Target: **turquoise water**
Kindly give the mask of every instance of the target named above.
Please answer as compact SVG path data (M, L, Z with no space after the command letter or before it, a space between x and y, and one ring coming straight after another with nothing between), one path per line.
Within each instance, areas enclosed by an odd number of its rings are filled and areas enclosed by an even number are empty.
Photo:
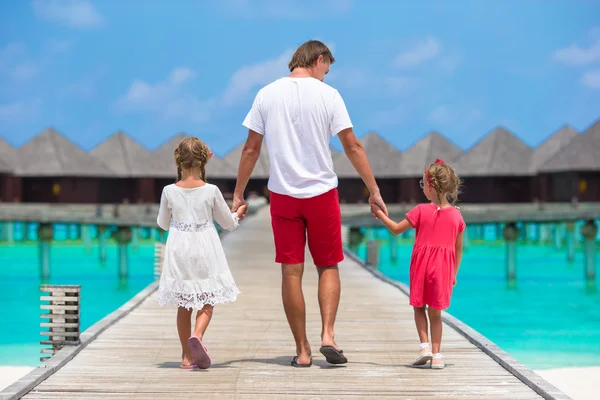
M566 248L558 250L553 245L526 244L520 243L517 248L517 272L516 287L510 288L505 278L505 248L502 242L480 242L472 243L465 252L450 307L447 311L475 329L530 368L539 369L580 366L600 366L600 294L598 276L594 285L587 284L584 278L584 258L582 248L577 248L574 263L567 262ZM366 235L382 241L379 270L388 277L409 284L409 266L412 244L411 239L398 241L396 263L392 262L390 255L389 234L382 230L373 230ZM485 231L490 241L495 235L495 227L485 227ZM596 250L596 272L600 276L600 249ZM366 255L366 247L363 243L356 252L363 260Z
M153 268L154 252L153 241L141 241L136 251L129 246L129 279L124 284L119 281L117 271L117 248L112 240L107 240L107 260L103 265L99 261L99 249L95 240L89 253L80 242L69 242L54 241L51 250L51 284L81 284L81 332L122 305L153 281ZM38 247L34 242L22 244L17 242L13 247L0 242L0 303L3 311L0 320L0 365L23 365L34 366L39 365L41 332L46 328L40 328L40 317ZM64 239L77 236L66 226L56 226L55 237ZM30 238L34 238L36 228L29 228ZM15 237L19 241L23 235L16 235L22 231L16 228ZM144 232L143 236L148 236L151 232Z

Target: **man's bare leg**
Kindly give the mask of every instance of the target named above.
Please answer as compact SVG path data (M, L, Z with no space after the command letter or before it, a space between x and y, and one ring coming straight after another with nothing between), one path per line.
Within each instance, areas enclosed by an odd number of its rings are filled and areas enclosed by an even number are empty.
M338 350L340 350L334 340L334 326L340 299L341 289L341 285L339 275L338 264L328 267L317 267L319 279L318 297L322 322L322 331L321 335L322 341L321 346L331 346Z
M298 364L309 364L311 361L311 351L306 332L306 320L305 303L302 288L302 279L304 268L304 263L299 264L282 264L282 297L285 313L296 343L297 361Z

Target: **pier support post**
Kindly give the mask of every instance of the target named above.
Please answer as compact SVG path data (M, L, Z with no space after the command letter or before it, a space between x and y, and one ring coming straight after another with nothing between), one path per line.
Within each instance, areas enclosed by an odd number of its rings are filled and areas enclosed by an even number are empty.
M380 245L378 241L376 240L371 240L367 242L367 251L366 264L374 268L377 268L379 264L379 255Z
M105 225L98 225L97 227L97 231L99 247L99 259L101 264L105 264L106 260L106 236L105 234L107 230L107 226Z
M595 239L598 232L598 228L594 221L595 220L589 220L582 226L581 233L584 238L585 266L585 277L586 281L594 281L595 277Z
M389 247L390 249L390 259L392 263L396 263L397 261L398 240L397 235L390 233Z
M35 229L35 223L31 222L28 222L23 224L23 231L24 229L23 236L23 241L25 242L30 241L34 241L35 239L34 235Z
M91 252L92 245L91 241L90 226L86 224L82 224L84 225L81 225L81 234L84 246L86 252Z
M564 233L564 225L561 223L555 225L554 230L554 238L553 236L554 245L555 249L559 251L562 246L562 244Z
M39 265L40 279L45 282L49 279L50 275L50 252L51 244L54 234L53 228L52 224L48 223L40 223L37 232L39 244Z
M349 232L349 247L355 251L358 247L362 243L364 236L363 234L358 227L350 227Z
M509 283L514 283L516 279L516 249L517 239L519 235L518 229L514 221L506 224L503 232L504 238L506 242L506 273L507 279Z
M550 230L549 232L550 226L547 224L540 224L539 232L540 232L539 242L542 244L545 244L549 242L550 236Z
M8 245L13 245L14 243L14 225L12 221L6 221L2 223L2 240L6 241Z
M132 230L132 236L131 243L132 249L134 253L137 252L139 245L139 228L135 227L134 227L130 229Z
M114 237L118 244L118 275L121 280L127 279L128 271L128 245L131 241L132 237L132 231L131 227L125 226L121 226L114 232Z
M575 226L574 222L567 222L566 227L567 258L569 263L573 263L575 256L575 251L576 239L574 229L575 231Z

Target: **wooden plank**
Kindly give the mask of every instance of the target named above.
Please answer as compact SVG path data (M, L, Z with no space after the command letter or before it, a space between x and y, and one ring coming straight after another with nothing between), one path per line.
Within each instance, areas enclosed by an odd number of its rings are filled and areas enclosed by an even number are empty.
M71 311L78 311L79 309L79 305L61 305L45 304L41 304L40 307L43 310L50 310ZM67 315L69 314L64 314Z
M40 296L40 301L67 302L78 302L80 301L80 297L79 295L75 296L67 296L69 295L63 296L56 296L52 295L54 296Z
M155 293L129 314L105 331L62 368L26 395L24 399L165 399L194 399L200 396L205 399L298 399L302 398L343 399L540 399L537 394L449 326L444 326L443 350L448 367L439 371L412 367L410 363L418 351L418 339L407 297L394 287L377 279L348 258L341 264L342 296L336 326L336 339L351 362L336 368L327 364L318 351L321 327L317 296L318 282L314 267L307 262L304 278L308 335L313 351L313 368L295 369L289 365L296 349L281 304L281 271L274 261L272 240L268 210L263 210L253 217L246 219L239 230L225 236L224 245L233 274L242 293L235 303L215 306L214 317L204 339L214 363L208 371L179 370L181 350L175 324L175 307L158 307Z
M39 327L56 328L79 328L81 324L77 323L61 323L45 322L41 322Z
M41 337L42 336L57 337L79 337L80 333L77 331L73 332L65 331L45 331L40 332Z
M73 314L64 314L52 313L50 314L40 314L40 318L43 319L51 319L62 318L66 320L79 320L80 316L81 315L77 313Z
M40 344L45 345L78 345L80 341L60 340L42 340L41 339ZM62 335L57 334L53 336L61 337L60 336Z

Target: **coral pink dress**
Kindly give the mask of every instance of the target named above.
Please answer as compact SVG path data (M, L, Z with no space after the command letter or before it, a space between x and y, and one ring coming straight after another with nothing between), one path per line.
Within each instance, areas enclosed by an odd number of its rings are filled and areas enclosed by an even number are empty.
M427 305L435 309L443 310L449 308L456 268L456 240L459 233L464 231L466 225L458 208L450 207L440 209L434 204L419 204L405 215L417 232L410 265L410 304L418 308Z

